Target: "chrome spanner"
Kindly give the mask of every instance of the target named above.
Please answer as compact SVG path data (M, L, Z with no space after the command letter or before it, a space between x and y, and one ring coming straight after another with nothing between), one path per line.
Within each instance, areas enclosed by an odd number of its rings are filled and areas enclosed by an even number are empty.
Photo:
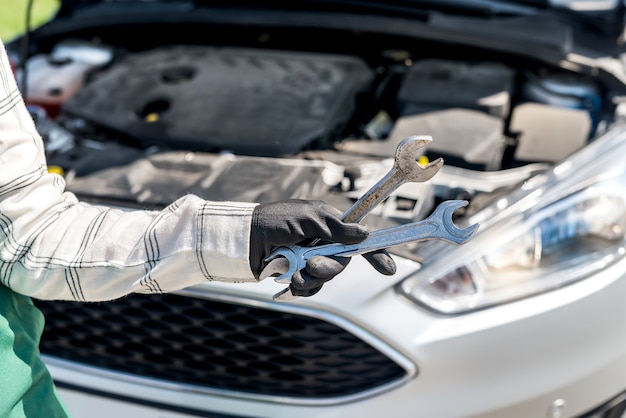
M288 271L273 279L279 283L290 284L293 275L298 271L306 267L306 261L315 256L331 256L350 257L410 242L433 239L439 239L454 244L462 244L469 240L478 228L478 223L460 230L454 223L452 216L456 209L466 206L469 202L461 200L451 200L441 203L429 217L421 221L413 223L400 225L371 232L365 240L356 244L347 244L333 243L311 247L307 247L295 245L279 248L272 252L268 260L284 256L289 265ZM292 299L290 289L287 288L273 296L275 300Z

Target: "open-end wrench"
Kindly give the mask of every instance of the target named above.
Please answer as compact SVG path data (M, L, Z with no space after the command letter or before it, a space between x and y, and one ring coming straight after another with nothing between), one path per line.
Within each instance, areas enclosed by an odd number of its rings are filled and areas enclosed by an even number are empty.
M339 217L343 221L349 223L358 223L378 205L388 197L403 184L411 182L424 182L429 180L443 167L443 159L439 158L423 166L418 163L419 150L432 142L432 136L417 135L405 138L397 146L393 166L387 174L383 177L364 194L348 209ZM266 266L261 275L263 277L274 276L285 271L284 263L270 255ZM320 239L311 241L308 246L314 246L318 244Z
M394 164L390 171L373 186L363 195L342 215L341 219L345 222L350 223L359 222L368 214L380 203L388 197L397 189L402 185L408 182L424 182L432 178L440 169L443 165L443 159L439 158L432 162L424 166L420 165L417 161L419 156L418 151L432 141L432 136L411 136L406 138L398 144L395 154Z
M284 257L288 260L290 267L287 272L274 279L276 282L289 284L294 273L306 266L306 261L315 256L330 256L349 257L415 241L438 239L454 244L462 244L469 240L478 228L478 223L462 229L457 227L453 221L453 212L469 203L463 200L449 200L440 204L430 216L423 220L414 223L404 224L371 232L365 240L355 244L330 243L313 247L295 245L280 247L272 253L272 257Z
M287 260L289 267L287 271L273 280L279 283L290 284L292 276L299 270L306 267L306 261L315 256L331 256L350 257L410 242L433 239L439 239L454 244L463 244L472 237L478 227L478 223L460 230L454 223L452 216L455 210L467 205L468 201L456 200L442 202L429 217L421 221L388 228L371 232L365 240L356 244L344 244L334 243L310 247L294 245L276 249L270 256L274 258L283 257ZM274 295L274 300L288 300L293 298L290 289L286 289Z
M432 142L432 137L425 135L416 135L405 138L397 145L393 165L387 174L383 177L355 202L340 218L347 223L359 222L390 195L402 185L408 182L424 182L429 180L443 167L443 159L439 158L423 166L416 161L420 155L419 150ZM275 276L285 271L284 258L272 257L273 253L267 258L268 263L264 272L263 277ZM274 296L274 300L278 298L284 300L296 298L287 288ZM320 240L315 240L307 245L312 247L318 244Z

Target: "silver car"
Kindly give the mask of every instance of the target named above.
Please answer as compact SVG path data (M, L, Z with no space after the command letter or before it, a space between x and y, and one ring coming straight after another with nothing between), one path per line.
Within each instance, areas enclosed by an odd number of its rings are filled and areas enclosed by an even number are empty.
M458 199L470 202L453 219L458 226L480 225L477 234L463 246L430 239L389 248L399 268L393 277L378 275L359 257L313 297L282 301L272 297L285 286L268 279L256 284L209 283L169 295L134 295L107 303L36 302L48 318L41 350L65 402L76 417L446 417L621 417L626 409L626 81L624 46L624 3L616 1L503 0L276 2L189 0L62 0L58 13L46 24L7 44L19 84L46 144L49 167L65 177L68 189L85 201L125 208L159 209L188 192L208 199L265 202L294 198L323 200L344 211L392 167L396 145L411 134L433 138L416 156L423 165L441 157L445 164L430 181L402 185L363 221L373 230L420 221L444 201Z

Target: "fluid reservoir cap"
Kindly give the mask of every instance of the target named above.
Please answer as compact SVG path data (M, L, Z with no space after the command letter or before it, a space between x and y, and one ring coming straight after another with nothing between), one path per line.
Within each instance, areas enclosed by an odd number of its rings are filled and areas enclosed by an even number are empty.
M54 165L50 166L48 166L48 173L55 174L62 176L64 175L64 171L62 167Z

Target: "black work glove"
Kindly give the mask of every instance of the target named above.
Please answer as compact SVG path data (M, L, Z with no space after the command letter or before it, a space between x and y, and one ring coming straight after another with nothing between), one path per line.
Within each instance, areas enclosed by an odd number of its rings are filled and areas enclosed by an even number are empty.
M340 220L341 215L337 209L321 201L289 200L258 205L253 212L250 239L250 264L253 272L258 280L266 264L265 260L275 247L297 244L304 245L318 239L322 241L349 244L360 242L368 236L367 227L356 223L345 223ZM315 256L308 260L306 268L295 273L290 286L294 296L311 296L318 292L324 283L343 271L349 262L350 257L335 257ZM384 249L363 255L367 261L379 272L386 275L394 275L396 270L395 263Z

